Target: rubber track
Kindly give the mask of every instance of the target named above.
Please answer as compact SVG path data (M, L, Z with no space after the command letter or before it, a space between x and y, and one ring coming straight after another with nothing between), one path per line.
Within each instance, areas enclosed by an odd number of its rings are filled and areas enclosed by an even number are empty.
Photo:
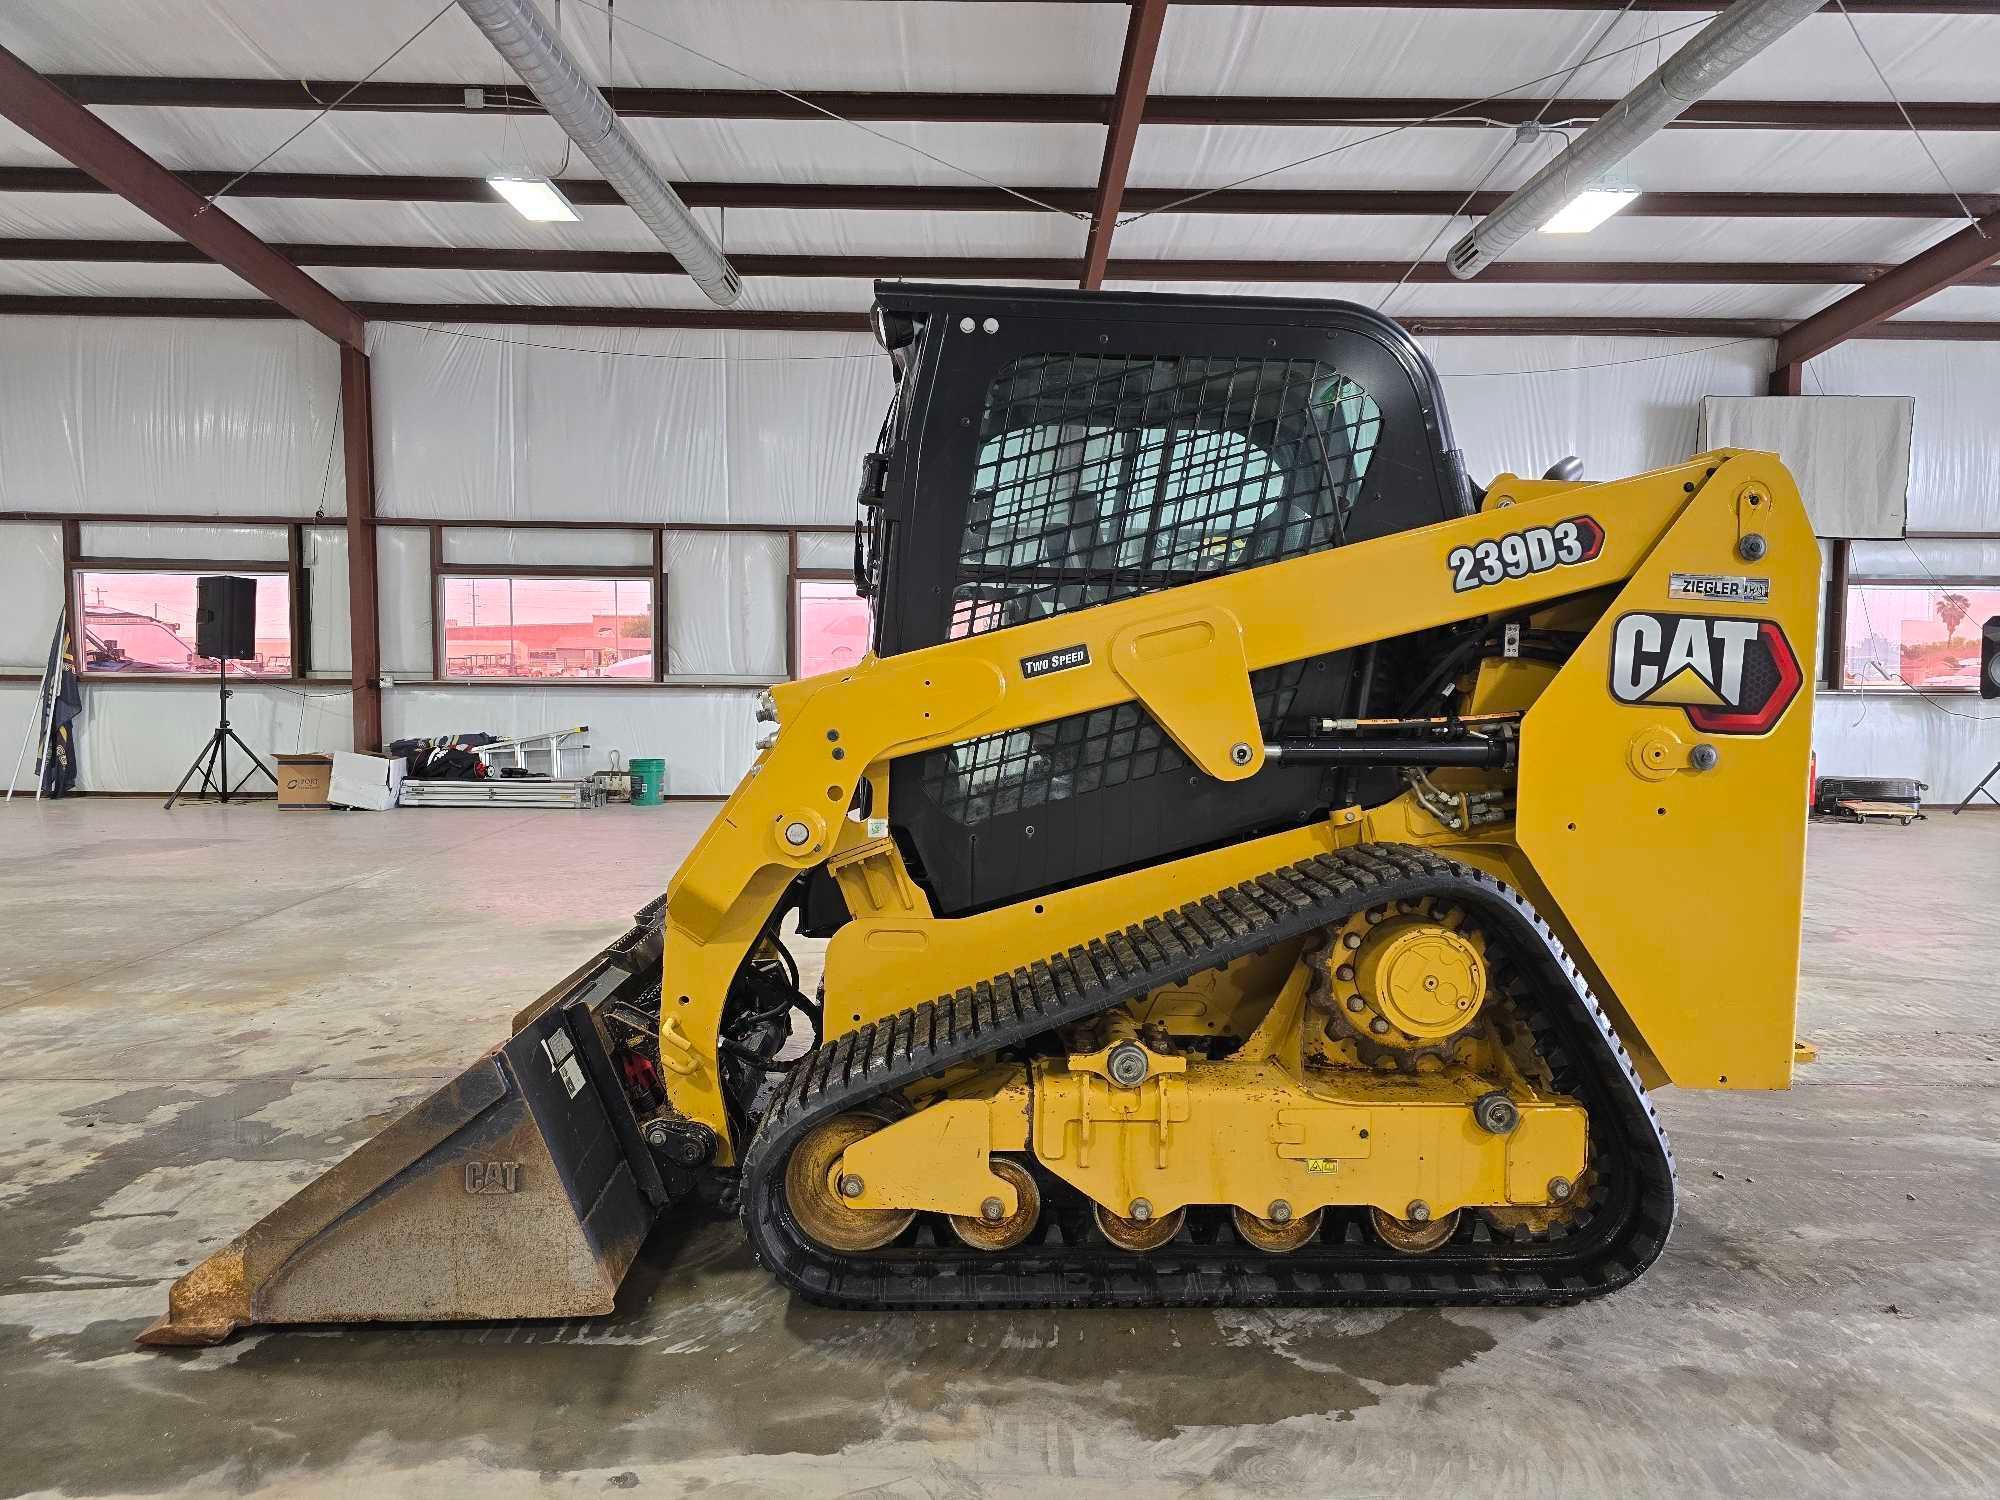
M1656 1115L1613 1028L1554 935L1517 892L1480 871L1408 845L1364 845L1272 871L1021 969L895 1013L816 1050L793 1068L760 1123L742 1164L740 1187L744 1224L759 1260L786 1285L817 1303L857 1308L926 1309L1070 1306L1566 1303L1609 1292L1633 1280L1664 1247L1674 1217L1674 1165ZM1540 1006L1533 1029L1565 1087L1587 1105L1599 1184L1589 1220L1563 1239L1519 1244L1462 1229L1452 1244L1423 1257L1399 1256L1350 1229L1341 1238L1333 1211L1315 1241L1287 1256L1266 1256L1240 1243L1227 1228L1198 1230L1194 1213L1176 1241L1143 1257L1055 1230L1006 1252L976 1252L918 1228L885 1249L850 1256L827 1251L800 1234L783 1201L783 1166L793 1147L817 1123L944 1069L1074 1023L1154 989L1323 927L1374 905L1423 896L1459 901L1499 940Z

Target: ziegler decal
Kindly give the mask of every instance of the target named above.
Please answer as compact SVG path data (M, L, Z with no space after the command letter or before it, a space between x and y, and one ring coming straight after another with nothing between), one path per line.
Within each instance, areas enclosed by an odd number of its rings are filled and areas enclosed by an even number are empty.
M1773 621L1641 612L1624 614L1615 624L1610 659L1610 689L1615 701L1628 704L1681 706L1696 731L1718 734L1763 734L1773 727L1796 696L1803 680L1799 663L1781 628Z
M1603 527L1592 517L1582 514L1545 527L1535 527L1452 549L1447 558L1455 592L1463 592L1594 559L1600 554L1605 536Z
M1771 585L1769 577L1752 577L1737 575L1717 575L1674 572L1670 574L1668 596L1673 599L1689 599L1752 603L1769 602Z
M1090 658L1087 646L1081 643L1019 659L1023 677L1030 680L1043 676L1088 665Z

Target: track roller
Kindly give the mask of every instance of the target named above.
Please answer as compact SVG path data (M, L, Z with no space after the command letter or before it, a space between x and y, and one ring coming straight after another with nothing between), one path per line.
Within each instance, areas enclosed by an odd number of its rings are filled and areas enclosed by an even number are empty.
M986 1206L993 1211L993 1216L948 1215L952 1230L962 1242L974 1249L996 1251L1012 1248L1026 1239L1037 1223L1041 1206L1039 1189L1032 1176L1023 1166L1011 1160L995 1157L989 1162L992 1172L1013 1185L1018 1195L1018 1207L1012 1215L1000 1215L1001 1204L997 1198L989 1200Z
M1178 1208L1164 1215L1137 1217L1126 1217L1111 1212L1101 1204L1095 1204L1094 1213L1099 1230L1109 1242L1123 1250L1142 1253L1164 1245L1174 1238L1185 1220L1185 1208Z
M1240 1207L1232 1210L1236 1231L1244 1241L1260 1251L1270 1254L1285 1254L1295 1251L1313 1239L1323 1219L1324 1210L1316 1210L1300 1217L1270 1218L1259 1217Z
M1451 1240L1459 1224L1460 1214L1457 1210L1436 1218L1400 1218L1377 1208L1371 1208L1370 1223L1376 1235L1388 1246L1405 1254L1422 1255L1439 1249Z

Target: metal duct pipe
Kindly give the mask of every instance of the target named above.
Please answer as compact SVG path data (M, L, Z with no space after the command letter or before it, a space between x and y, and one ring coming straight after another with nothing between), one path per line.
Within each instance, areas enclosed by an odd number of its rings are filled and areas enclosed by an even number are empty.
M737 301L742 286L735 269L656 168L530 0L457 0L460 5L556 121L712 301L725 307Z
M1739 0L1616 104L1531 179L1451 247L1446 261L1455 278L1470 279L1555 215L1556 211L1719 85L1745 63L1821 8L1825 0Z

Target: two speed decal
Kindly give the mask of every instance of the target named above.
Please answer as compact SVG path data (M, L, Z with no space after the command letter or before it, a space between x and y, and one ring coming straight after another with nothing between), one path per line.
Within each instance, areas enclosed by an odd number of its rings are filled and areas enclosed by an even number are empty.
M1089 665L1090 657L1087 645L1079 644L1019 659L1022 676L1030 680L1054 673Z
M1539 526L1452 549L1447 558L1455 592L1462 592L1592 560L1601 553L1605 535L1603 527L1589 515L1580 515L1549 526Z

